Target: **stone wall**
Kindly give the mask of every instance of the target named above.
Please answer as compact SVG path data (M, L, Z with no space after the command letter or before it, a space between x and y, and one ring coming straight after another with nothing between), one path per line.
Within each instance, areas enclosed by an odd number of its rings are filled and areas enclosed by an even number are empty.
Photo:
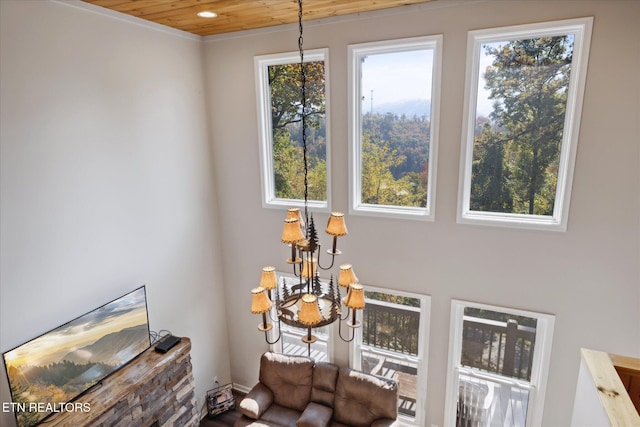
M194 383L190 355L191 343L188 338L182 338L181 342L164 354L156 352L152 347L129 364L107 378L102 383L80 397L76 402L84 404L88 411L66 412L56 413L46 420L48 426L57 426L130 427L134 426L147 427L179 427L199 425L199 416L194 391Z

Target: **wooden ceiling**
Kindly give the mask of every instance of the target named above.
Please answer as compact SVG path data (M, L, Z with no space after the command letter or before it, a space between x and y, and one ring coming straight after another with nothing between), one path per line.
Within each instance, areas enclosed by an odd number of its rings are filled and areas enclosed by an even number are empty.
M85 2L198 35L203 36L288 24L298 22L298 9L297 0L127 0L84 0ZM434 0L305 0L303 4L303 20L316 19L357 13L428 2ZM218 14L217 18L200 18L196 13L209 10Z

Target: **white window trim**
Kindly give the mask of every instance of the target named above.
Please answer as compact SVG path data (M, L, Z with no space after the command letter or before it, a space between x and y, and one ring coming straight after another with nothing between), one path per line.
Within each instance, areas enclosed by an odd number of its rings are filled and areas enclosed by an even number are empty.
M359 215L435 221L435 209L437 165L437 152L439 128L440 95L442 52L442 35L427 36L349 45L348 49L349 99L348 98L350 136L349 153L350 164L349 185L350 208L349 213L353 215ZM360 140L362 132L361 123L362 112L360 76L361 76L361 57L366 55L409 51L420 49L433 49L433 61L430 121L429 168L427 195L427 204L426 208L378 205L362 203L361 181L362 177L361 162L362 153Z
M280 335L280 339L276 342L269 345L270 351L281 353L284 338L283 334L289 334L301 338L306 334L302 331L298 331L282 322L277 322L273 322L273 328L268 333L268 339L272 342ZM334 334L332 325L328 325L323 328L326 332L320 333L312 328L312 333L321 341L325 342L327 347L326 358L326 362L333 362L334 358L333 340ZM281 278L285 277L289 279L298 279L292 274L279 271L276 271L277 281L278 285L276 289L277 291L281 282ZM277 309L274 304L269 314L272 319L277 319ZM300 345L305 347L308 345L301 341ZM324 281L326 279L320 279Z
M592 28L593 17L582 18L472 31L468 32L467 49L467 61L463 121L457 221L464 224L478 224L539 230L566 231L577 147ZM574 49L568 93L554 209L553 215L549 216L475 211L470 211L470 199L474 133L477 103L480 48L483 43L558 35L574 34Z
M426 422L427 384L429 342L431 307L431 295L413 293L365 285L365 291L378 292L413 298L420 299L420 308L410 307L404 307L408 309L415 309L420 311L419 336L418 349L420 356L416 357L390 352L386 352L391 356L398 359L404 359L412 362L418 365L418 374L416 390L416 415L415 420L401 414L397 414L400 425L415 426L423 426ZM355 330L355 337L349 348L349 359L350 367L354 369L361 370L361 362L360 353L361 349L368 351L373 348L357 344L362 341L362 326ZM374 349L373 351L380 353L385 353L385 350ZM362 313L358 313L360 322L362 322ZM366 304L372 301L365 298Z
M555 315L546 314L452 299L451 305L449 347L449 357L447 377L444 426L455 426L456 420L456 409L458 384L457 379L457 373L461 356L464 308L469 307L476 308L521 316L525 316L537 319L535 343L531 376L529 383L534 394L531 399L527 415L526 425L534 427L541 426L542 421L550 361L555 320ZM524 385L524 381L514 380L512 382ZM472 368L463 368L468 371Z
M299 52L287 52L283 53L255 56L254 60L257 106L260 162L262 202L262 206L266 208L287 208L295 206L304 207L304 199L287 199L275 197L274 167L273 163L272 142L271 104L268 74L268 66L296 63L300 62ZM325 137L326 151L326 191L327 201L308 200L308 206L319 212L330 212L331 186L330 160L331 156L330 132L329 52L328 48L305 50L304 57L304 62L323 61L325 74L325 121L326 133Z

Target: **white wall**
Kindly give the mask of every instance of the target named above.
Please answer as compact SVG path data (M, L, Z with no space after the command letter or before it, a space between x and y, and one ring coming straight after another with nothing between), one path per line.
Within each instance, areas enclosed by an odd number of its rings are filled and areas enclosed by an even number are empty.
M213 375L229 380L229 361L221 269L218 226L204 91L202 43L199 37L184 37L52 1L0 1L1 28L1 95L0 348L3 352L142 285L146 285L151 330L165 329L192 340L192 359L198 403L202 406L206 389L213 387ZM10 402L5 375L2 371L2 402ZM12 415L3 413L1 425L12 425Z
M450 299L455 298L553 314L557 316L543 426L569 426L582 346L623 354L640 356L640 131L639 28L640 3L627 1L488 1L476 2L440 2L402 9L411 13L375 13L305 25L305 48L330 48L333 209L348 210L347 44L433 34L444 35L443 69L436 221L431 223L348 216L349 236L342 240L343 259L357 266L358 276L364 284L429 294L433 296L429 363L426 425L443 423L449 323ZM539 232L455 224L461 134L467 30L586 16L595 16L570 214L567 232ZM227 305L230 330L231 376L236 383L251 387L257 380L258 356L268 348L257 329L258 317L250 314L250 289L257 285L261 266L272 265L284 270L288 250L278 242L284 212L261 208L258 144L253 56L297 49L297 25L273 31L256 31L206 38L205 53L214 157L214 173L218 182L226 182L218 190ZM347 363L347 345L339 343L335 353L339 363ZM326 221L326 216L317 215L317 224Z

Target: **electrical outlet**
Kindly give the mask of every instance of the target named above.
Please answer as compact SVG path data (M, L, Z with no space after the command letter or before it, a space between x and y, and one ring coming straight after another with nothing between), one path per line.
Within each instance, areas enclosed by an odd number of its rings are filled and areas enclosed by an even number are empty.
M218 377L216 376L214 376L214 384L217 383L218 383Z

